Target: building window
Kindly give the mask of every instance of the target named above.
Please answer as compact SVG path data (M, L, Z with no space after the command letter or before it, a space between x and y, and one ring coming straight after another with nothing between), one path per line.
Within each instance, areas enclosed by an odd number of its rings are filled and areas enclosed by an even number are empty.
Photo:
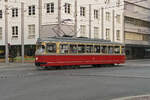
M80 25L80 36L82 37L86 37L86 25Z
M18 36L18 26L13 26L12 29L12 36L13 38L17 38Z
M84 7L80 7L80 16L85 16L86 10L85 12L86 8Z
M71 4L67 3L66 2L64 8L65 6L65 13L66 13L70 14L71 12Z
M128 40L143 40L143 34L135 33L130 32L126 32L125 35L125 39Z
M99 28L98 27L94 27L94 38L98 38L99 36Z
M142 27L146 27L150 28L150 22L137 19L136 19L129 17L125 17L125 23L131 24Z
M99 14L98 10L94 10L94 19L98 19L99 18Z
M12 17L17 17L18 15L18 8L13 8L12 11Z
M145 41L149 41L150 39L150 35L148 34L143 34L143 40Z
M106 12L106 21L110 21L110 12Z
M105 4L109 4L110 2L110 0L104 0Z
M116 15L116 19L117 23L120 23L120 15Z
M1 9L0 11L0 18L4 17L3 16L3 13Z
M117 30L116 35L116 39L119 40L120 40L120 30Z
M31 5L33 6L29 6L28 9L28 14L31 15L35 15L35 5Z
M2 40L2 27L0 27L0 40Z
M54 3L49 3L46 5L47 13L54 13Z
M107 28L106 31L106 40L110 40L110 29Z
M35 38L35 25L34 24L32 25L28 25L28 34L29 32L28 38L30 39Z
M119 7L121 2L119 1L121 0L117 0L116 5L118 7Z

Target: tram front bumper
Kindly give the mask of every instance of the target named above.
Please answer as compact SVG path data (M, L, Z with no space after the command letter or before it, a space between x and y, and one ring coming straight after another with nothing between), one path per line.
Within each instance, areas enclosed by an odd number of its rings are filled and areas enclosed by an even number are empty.
M38 66L43 66L47 64L46 62L35 62L35 65Z

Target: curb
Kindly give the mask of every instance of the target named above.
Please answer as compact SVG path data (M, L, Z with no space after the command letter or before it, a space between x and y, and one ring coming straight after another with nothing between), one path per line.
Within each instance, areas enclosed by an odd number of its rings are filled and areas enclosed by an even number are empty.
M34 65L34 63L22 63L24 64L20 63L11 63L7 64L3 63L0 63L0 69L5 68L16 68L20 67L18 68L22 67L33 67ZM29 66L27 66L27 65L28 65Z

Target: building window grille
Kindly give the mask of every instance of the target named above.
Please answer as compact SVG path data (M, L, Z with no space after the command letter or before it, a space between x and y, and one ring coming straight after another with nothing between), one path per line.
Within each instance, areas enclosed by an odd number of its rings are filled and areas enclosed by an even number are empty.
M46 5L47 13L54 13L54 3L49 3Z
M28 31L29 35L28 38L30 39L35 38L35 25L34 24L32 25L28 25Z
M12 29L12 36L13 38L17 38L18 36L18 26L13 26Z
M4 17L3 16L3 13L1 9L0 11L0 18Z
M35 15L35 5L30 6L28 7L28 11L29 15Z
M110 40L110 29L107 28L106 31L106 40Z
M84 7L80 7L80 16L85 16L86 14L85 15L86 11L86 8Z
M66 2L64 8L65 6L65 13L66 13L70 14L71 12L71 4L67 3Z
M2 27L0 27L0 40L2 40Z
M99 28L98 27L94 27L94 38L98 38L99 36L98 37L99 33Z
M110 12L106 12L106 21L110 21Z
M80 36L82 37L86 37L86 25L80 25Z
M98 19L99 17L99 11L98 10L94 10L94 19Z
M18 15L18 8L13 8L12 11L12 17L17 17Z
M117 30L116 34L117 40L120 40L120 30Z

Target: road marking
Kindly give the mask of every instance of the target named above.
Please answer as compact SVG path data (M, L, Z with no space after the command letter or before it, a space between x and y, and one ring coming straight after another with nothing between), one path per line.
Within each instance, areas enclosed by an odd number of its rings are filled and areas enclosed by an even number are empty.
M150 94L146 95L144 95L132 96L119 98L113 99L111 100L150 100Z

